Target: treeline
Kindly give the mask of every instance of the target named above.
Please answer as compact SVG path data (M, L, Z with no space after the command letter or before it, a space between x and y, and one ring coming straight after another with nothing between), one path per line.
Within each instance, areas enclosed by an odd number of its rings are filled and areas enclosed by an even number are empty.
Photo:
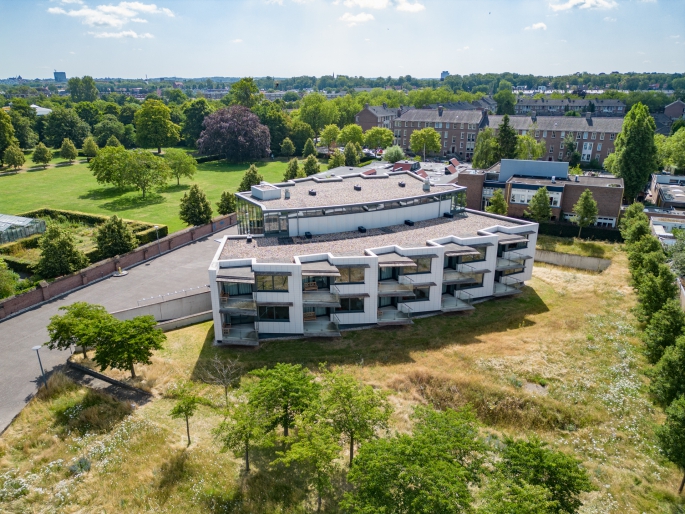
M659 240L651 233L649 219L643 211L644 206L637 202L628 208L621 221L621 231L625 240L633 286L637 294L638 303L634 310L644 329L641 334L647 359L653 366L647 373L651 379L650 392L654 403L665 409L666 419L663 425L656 428L656 435L663 455L685 472L685 373L685 316L678 297L679 293L678 280L671 268L681 271L684 258L685 238L682 233L677 233L678 242L670 253L671 263ZM680 494L685 484L685 475L679 489Z

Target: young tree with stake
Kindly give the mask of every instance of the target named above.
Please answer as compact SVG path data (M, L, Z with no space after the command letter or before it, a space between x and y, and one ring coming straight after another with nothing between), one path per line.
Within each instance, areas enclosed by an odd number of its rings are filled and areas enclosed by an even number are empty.
M245 396L238 399L238 404L230 411L230 415L221 423L214 432L221 442L224 450L231 450L237 455L243 455L245 464L245 473L250 473L250 448L261 441L264 437L263 427L265 423L261 416L262 412L249 402Z
M60 157L68 161L70 164L77 158L78 154L77 150L73 142L69 139L65 138L62 143L60 151Z
M193 178L197 170L197 161L190 155L183 150L173 148L175 149L168 149L165 154L165 159L171 170L171 175L177 179L177 185L180 185L180 178L184 177L189 179Z
M597 203L594 199L592 193L588 188L580 196L578 202L573 207L573 211L574 215L573 220L579 227L578 237L580 238L582 228L589 226L595 223L597 219L598 211Z
M424 162L426 159L426 152L439 152L442 147L441 144L440 134L436 130L431 127L413 131L410 137L410 147L412 151L417 154L422 154Z
M536 191L529 204L529 208L524 211L524 215L539 223L547 221L551 218L552 212L550 204L549 195L548 191L546 187L542 187Z
M174 406L170 412L171 419L185 419L187 434L187 446L191 446L191 440L189 428L189 419L194 415L199 403L199 398L186 391L182 391Z

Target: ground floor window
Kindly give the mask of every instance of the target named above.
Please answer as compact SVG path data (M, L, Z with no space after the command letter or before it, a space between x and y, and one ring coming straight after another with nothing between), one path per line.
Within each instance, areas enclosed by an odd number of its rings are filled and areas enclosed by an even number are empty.
M272 321L285 322L289 321L289 306L259 306L258 317L260 321Z
M232 315L227 313L223 315L224 324L229 325L254 324L256 319L254 316L238 315Z
M430 287L429 286L425 287L414 287L413 291L415 296L413 297L402 297L400 302L405 303L411 302L426 301L430 300Z
M364 312L364 297L355 297L353 298L341 298L340 301L341 307L337 310L340 312L344 312L348 313L355 312Z

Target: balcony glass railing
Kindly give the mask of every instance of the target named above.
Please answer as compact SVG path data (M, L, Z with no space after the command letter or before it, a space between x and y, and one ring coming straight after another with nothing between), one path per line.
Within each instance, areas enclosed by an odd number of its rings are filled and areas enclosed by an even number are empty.
M377 319L378 323L411 323L411 311L403 312L393 307L385 307L378 310Z
M256 324L232 325L223 324L222 329L222 341L237 344L257 344L259 339L259 333Z
M225 295L220 297L220 308L224 310L233 311L238 311L246 313L255 313L252 315L256 315L256 309L257 311L256 303L252 295L248 296L236 296L232 297Z
M413 290L414 286L411 284L402 284L397 281L393 280L386 280L378 283L379 296L414 296Z

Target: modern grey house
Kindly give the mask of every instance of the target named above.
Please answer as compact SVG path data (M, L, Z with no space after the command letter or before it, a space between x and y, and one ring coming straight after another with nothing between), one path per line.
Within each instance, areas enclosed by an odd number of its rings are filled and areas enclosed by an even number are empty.
M369 326L412 324L412 317L473 309L473 301L519 293L521 285L531 277L538 224L465 209L465 187L454 184L436 185L409 171L371 170L327 179L309 178L277 184L263 183L237 195L240 236L224 236L209 269L216 343L256 346L260 340L282 337L306 337L339 336L341 330Z

